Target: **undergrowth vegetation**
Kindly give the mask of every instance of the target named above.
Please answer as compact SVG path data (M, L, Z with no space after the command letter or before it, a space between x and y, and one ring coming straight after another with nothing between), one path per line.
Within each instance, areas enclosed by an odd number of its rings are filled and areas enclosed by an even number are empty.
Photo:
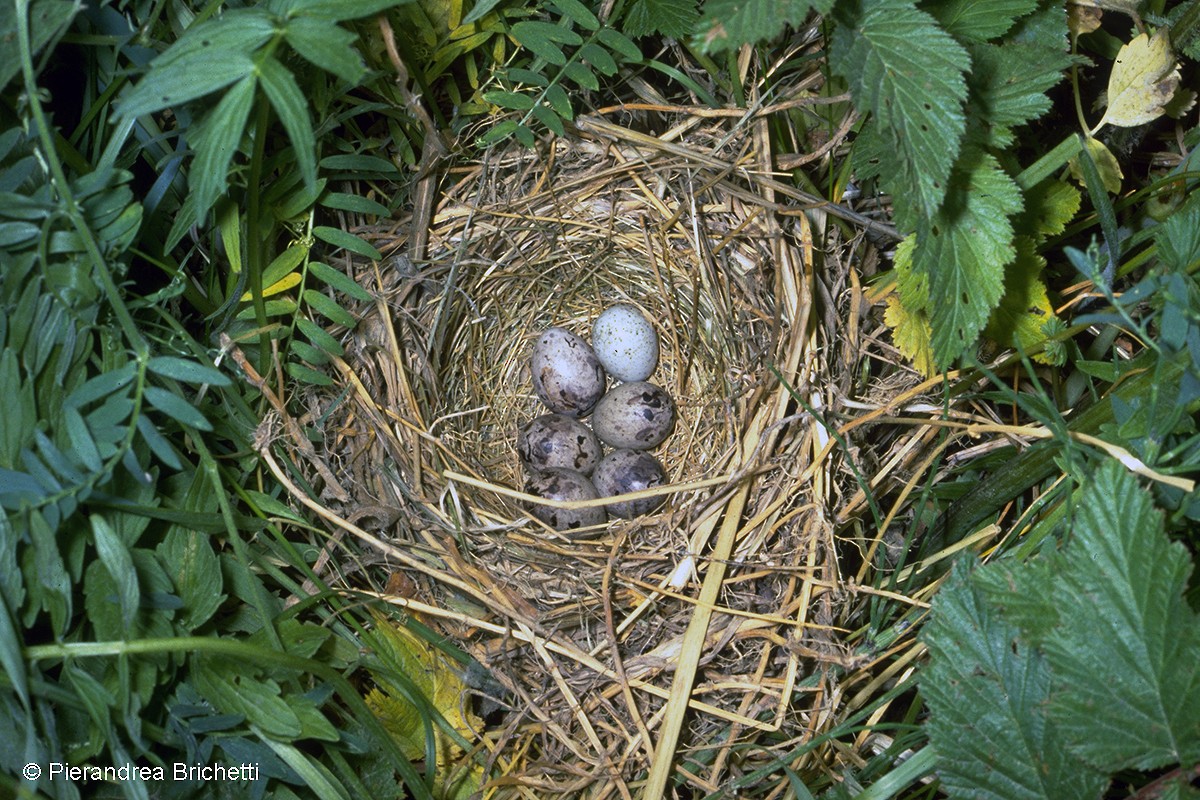
M873 685L875 694L821 740L790 745L773 769L746 773L710 796L1046 798L1194 797L1200 762L1200 589L1193 567L1200 532L1200 434L1200 206L1196 86L1200 3L1019 0L624 1L275 0L259 3L13 1L0 12L0 507L0 792L21 797L467 797L499 776L468 740L477 717L453 714L473 660L419 624L396 628L314 566L336 546L316 515L292 505L277 476L304 483L295 463L268 470L261 459L297 384L325 384L358 320L346 305L375 297L346 274L350 258L381 260L377 246L351 228L404 213L426 225L439 170L513 138L527 147L572 133L581 116L619 107L653 134L655 110L769 109L795 63L820 59L824 79L815 104L772 109L767 130L781 179L819 202L860 204L864 218L893 223L901 241L869 289L906 368L927 377L944 408L967 402L992 424L943 415L944 435L1004 435L1005 443L963 460L933 464L909 486L899 560L883 546L859 554L875 594L862 615L861 652L923 665ZM845 749L869 735L875 752L806 774L789 765L819 745ZM253 764L255 772L221 783L187 767ZM64 773L66 765L126 767L123 774ZM819 161L795 158L829 144Z

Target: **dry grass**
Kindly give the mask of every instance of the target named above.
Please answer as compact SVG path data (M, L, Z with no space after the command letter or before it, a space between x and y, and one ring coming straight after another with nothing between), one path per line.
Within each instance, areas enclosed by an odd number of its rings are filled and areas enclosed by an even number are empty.
M310 471L321 497L294 492L336 530L317 567L420 618L478 659L503 689L491 689L503 707L477 741L491 777L485 796L531 798L704 796L760 773L743 795L778 797L788 785L781 767L829 777L880 748L879 739L815 742L912 671L921 651L909 633L880 645L867 641L864 604L875 599L920 613L928 596L879 579L877 553L895 547L911 491L935 466L948 441L936 428L889 418L933 389L896 364L862 284L877 254L865 235L887 235L887 227L801 194L772 176L764 116L704 117L673 111L681 124L672 136L650 137L592 118L580 119L578 133L537 150L494 149L482 162L457 169L432 218L426 259L409 259L404 225L367 232L388 258L352 269L379 300L362 308L331 388L297 387L308 414L327 434L310 454L295 433L280 442ZM550 324L586 334L597 313L614 302L633 302L657 325L663 357L653 379L672 391L681 413L674 435L656 452L672 481L660 512L567 538L526 516L514 440L519 424L539 413L526 363L533 337ZM347 530L368 546L338 548Z

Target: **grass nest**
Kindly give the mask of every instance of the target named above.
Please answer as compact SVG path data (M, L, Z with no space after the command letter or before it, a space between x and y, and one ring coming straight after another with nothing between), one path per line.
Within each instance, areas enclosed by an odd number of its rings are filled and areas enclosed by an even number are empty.
M486 770L485 796L510 797L706 796L725 791L764 797L787 786L784 768L834 775L840 761L860 758L820 738L908 668L897 651L861 639L872 576L845 559L848 548L864 566L886 542L873 523L854 533L883 474L851 471L826 414L867 387L873 409L923 389L896 362L859 283L875 252L867 239L887 229L773 180L770 157L760 149L766 118L678 116L670 132L653 138L594 118L580 118L576 132L535 149L495 148L480 161L454 170L428 225L424 258L411 258L411 219L364 231L386 258L348 265L352 274L377 300L354 306L361 324L343 333L347 353L330 368L334 386L297 388L324 438L294 460L308 465L320 511L339 531L316 567L339 582L401 607L486 667L489 678L474 682L491 709L475 745ZM654 322L662 348L654 380L673 393L680 413L674 432L655 452L669 475L665 504L650 515L612 522L585 538L556 533L529 516L515 440L519 425L543 412L532 390L527 362L535 336L555 324L585 336L599 311L617 302L633 303ZM893 441L898 463L911 463L931 446L914 431L907 449ZM347 530L371 545L342 558L335 545ZM889 593L917 609L921 602Z

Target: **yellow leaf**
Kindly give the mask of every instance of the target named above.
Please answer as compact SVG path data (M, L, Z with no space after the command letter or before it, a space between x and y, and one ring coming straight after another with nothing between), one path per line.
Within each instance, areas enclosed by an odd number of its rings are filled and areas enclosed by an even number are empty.
M393 623L381 614L375 614L376 625L369 635L369 644L378 658L379 666L370 670L377 685L364 698L368 707L376 715L408 759L416 761L425 759L428 707L440 715L453 730L466 739L474 739L483 728L482 721L470 711L468 689L461 677L458 665L443 652L406 628ZM451 737L431 720L437 759L437 796L445 798L465 797L479 788L483 776L482 769L472 763L463 763L460 749ZM417 691L427 703L413 703L409 690Z
M1095 31L1100 27L1103 11L1096 3L1085 0L1084 2L1067 2L1068 26L1071 33L1075 37Z
M1107 92L1108 109L1092 133L1107 123L1123 127L1132 127L1150 122L1165 113L1164 108L1174 94L1180 82L1180 73L1169 41L1167 27L1161 27L1150 37L1144 32L1122 47L1115 60L1109 80Z
M301 276L299 272L293 272L286 275L282 278L263 290L263 296L268 297L282 292L295 286L301 282ZM251 292L245 292L240 299L243 302L249 302L252 298Z
M1085 140L1085 145L1096 166L1105 189L1112 194L1119 194L1123 177L1123 173L1116 158L1106 146L1098 140L1089 136ZM1072 177L1081 184L1086 184L1078 162L1080 155L1075 155L1068 163Z
M910 311L902 305L900 297L896 292L886 297L887 306L884 317L885 324L893 329L893 342L899 351L912 362L913 367L929 378L936 373L931 344L932 331L926 314L922 311Z
M1046 332L1056 317L1045 286L1040 277L1046 262L1037 252L1033 240L1023 236L1016 239L1017 256L1005 269L1005 292L998 307L994 310L985 331L987 336L1003 346L1015 346L1025 353L1043 344L1047 340ZM1043 351L1033 357L1037 361L1048 364L1057 363L1058 351Z

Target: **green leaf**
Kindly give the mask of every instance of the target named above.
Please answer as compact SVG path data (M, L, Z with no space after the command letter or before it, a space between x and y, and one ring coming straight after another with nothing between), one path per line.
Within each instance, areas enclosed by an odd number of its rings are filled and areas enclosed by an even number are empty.
M51 614L51 631L57 636L64 634L72 612L72 591L73 583L67 571L60 551L55 529L49 525L41 512L34 510L29 512L29 523L28 530L33 552L33 570L25 566L26 586L30 591L31 601L26 614L43 609ZM32 621L27 615L26 626Z
M834 70L848 81L858 111L871 114L888 142L888 152L893 152L900 183L925 217L932 216L942 204L965 130L963 107L967 92L964 75L970 64L967 52L936 24L935 20L906 0L882 0L869 4L857 17L842 20L832 38L829 60Z
M366 289L344 273L321 262L312 262L309 266L309 270L312 275L339 292L364 302L374 301L373 295Z
M1164 534L1162 515L1152 507L1150 494L1139 487L1136 478L1111 460L1098 470L1079 501L1071 538L1063 552L1063 564L1052 587L1062 625L1044 644L1056 677L1051 714L1083 758L1101 768L1150 770L1177 764L1190 765L1200 760L1200 619L1184 598L1192 568L1186 548Z
M591 69L579 62L575 61L566 65L563 70L564 75L573 82L586 89L595 90L599 88L599 83Z
M324 351L298 338L292 338L289 343L289 347L293 354L302 360L314 366L323 366L328 364L330 360L330 356Z
M579 45L583 39L572 30L550 23L533 20L526 20L514 24L512 28L512 36L521 45L551 64L561 66L568 62L560 44Z
M969 47L972 68L968 78L971 94L969 108L975 121L986 123L986 144L996 147L1008 147L1014 140L1013 128L1037 118L1049 110L1051 103L1046 91L1064 79L1066 69L1072 61L1067 52L1030 44L1004 42L998 45L978 44Z
M353 315L344 309L333 300L316 290L308 289L303 294L304 301L310 308L336 323L348 328L354 328L358 322Z
M545 105L538 105L533 110L533 116L549 129L553 133L558 136L564 135L565 129L561 118L549 107Z
M378 250L363 239L351 233L339 229L326 226L314 226L312 233L317 238L334 246L365 257L372 260L379 260L383 257Z
M412 0L290 0L290 9L292 14L310 16L332 21L340 21L356 19L377 14L383 11L412 2Z
M183 605L182 611L177 617L177 622L186 632L194 631L212 617L226 597L222 593L223 583L218 558L213 550L210 538L196 531L173 527L165 536L156 549Z
M98 557L106 569L116 588L117 598L121 612L121 619L123 627L127 628L131 626L140 606L141 594L138 579L127 544L116 535L106 519L101 514L92 514L90 521Z
M143 439L150 448L152 453L169 467L175 470L182 470L182 465L176 452L169 442L157 429L152 421L146 415L139 415L136 425L139 432Z
M1051 321L1057 319L1041 276L1047 262L1038 254L1033 240L1028 237L1017 237L1016 242L1016 257L1005 268L1004 294L989 320L986 329L987 336L1004 347L1015 346L1022 352L1029 352L1046 342L1046 331ZM1034 360L1044 363L1056 363L1048 350L1035 355Z
M195 687L221 712L241 715L250 723L258 726L267 737L289 741L299 736L302 730L301 722L282 697L279 685L271 679L256 675L251 666L222 657L197 656L195 660Z
M194 205L193 218L197 225L202 225L212 206L228 187L229 165L241 144L259 80L250 73L227 90L221 100L194 128L191 140L196 159L190 172Z
M264 91L270 101L286 131L295 151L296 161L305 184L311 188L316 184L316 142L308 111L308 104L293 75L276 59L269 57L262 60L258 65L257 71Z
M1156 230L1155 237L1159 257L1168 271L1185 272L1200 258L1200 195L1193 195L1186 205L1178 209Z
M353 194L338 192L328 192L321 195L320 204L325 207L362 214L380 217L387 217L391 212L386 206L372 199Z
M30 46L30 51L34 58L35 69L38 62L36 54L51 41L59 37L82 8L81 4L67 0L35 0L28 5ZM21 70L20 44L17 37L16 24L16 10L22 7L16 3L0 3L0 89L4 88Z
M616 63L607 50L594 43L587 43L580 49L579 54L585 61L605 75L614 75L618 68Z
M342 356L344 350L338 339L330 334L308 318L301 317L297 322L297 326L312 344L331 355Z
M1079 211L1082 199L1079 191L1066 182L1055 179L1046 179L1024 192L1024 208L1015 221L1015 227L1019 232L1032 236L1037 242L1061 234Z
M560 117L570 120L574 118L573 109L569 98L565 90L560 85L556 84L547 89L545 95L546 101Z
M357 85L366 73L366 67L361 56L354 46L356 35L340 26L330 24L327 20L308 16L300 16L288 21L285 33L288 43L305 60L353 85Z
M163 389L151 386L146 388L144 395L146 400L150 405L181 424L201 431L212 431L212 426L200 411L182 397Z
M480 145L485 147L500 141L512 135L518 129L519 125L515 120L507 119L500 121L491 127L480 139Z
M643 53L636 43L620 32L612 28L605 27L597 31L596 38L603 44L620 55L625 60L632 62L640 62L643 58Z
M100 471L103 466L102 459L95 442L92 434L82 416L76 409L68 406L63 408L63 418L72 449L86 468L94 472Z
M293 378L304 383L317 386L332 386L334 382L332 378L328 375L296 362L288 362L286 365L286 372Z
M946 31L961 41L965 39L984 42L1004 34L1013 26L1017 18L1034 11L1039 6L1039 0L988 0L984 2L977 0L938 0L932 3L925 3L922 7L934 16Z
M194 25L163 53L151 63L151 72L170 66L182 61L193 61L197 59L220 59L232 56L249 56L276 34L276 18L265 8L260 6L227 10L219 16Z
M806 0L784 0L780 3L769 0L708 0L703 7L704 17L695 28L697 42L703 52L715 52L767 41L780 35L787 25L800 26L816 3ZM625 31L635 36L644 35L657 30L667 35L682 36L690 32L695 17L694 4L660 0L635 0L626 19ZM677 27L686 23L688 27L677 33L667 33L659 20L668 21Z
M173 356L163 356L150 358L147 363L147 369L156 374L176 380L197 385L208 384L215 386L229 386L233 383L229 378L214 367L191 360Z
M588 30L596 30L600 27L600 23L593 12L578 0L550 0L550 4L577 25Z
M950 178L945 207L919 230L912 271L927 281L927 300L932 332L932 343L937 363L944 367L973 345L1003 293L1004 267L1014 258L1013 229L1007 217L1021 210L1021 195L1012 179L1002 171L992 156L972 153ZM901 300L910 310L925 306L911 302L916 298L901 284Z
M167 67L153 68L131 91L118 101L118 113L125 118L135 118L206 96L252 75L256 69L250 55L237 52L228 52L219 54L200 53L172 61Z
M533 108L536 100L530 95L516 92L501 90L492 90L483 93L483 98L488 102L493 103L507 109L520 110L527 110Z
M960 562L934 599L930 619L922 635L931 657L921 677L920 688L930 710L929 737L936 754L941 785L950 797L977 800L1096 800L1108 782L1105 774L1087 768L1070 752L1067 743L1046 716L1045 706L1050 695L1051 677L1045 657L1022 640L1019 628L1007 622L985 602L973 584L965 562Z
M496 6L500 4L501 0L482 0L476 3L468 14L462 19L462 25L469 25L480 20L493 10Z

